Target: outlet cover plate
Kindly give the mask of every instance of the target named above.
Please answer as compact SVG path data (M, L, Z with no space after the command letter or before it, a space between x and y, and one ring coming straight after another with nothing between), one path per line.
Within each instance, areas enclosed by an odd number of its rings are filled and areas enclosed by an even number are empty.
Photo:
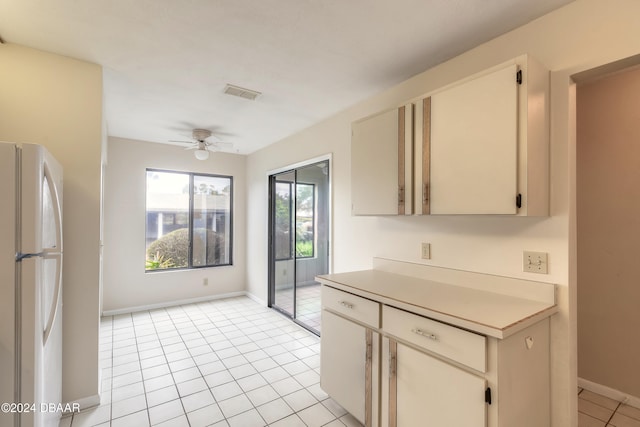
M523 251L523 271L541 274L548 274L548 253L539 252Z

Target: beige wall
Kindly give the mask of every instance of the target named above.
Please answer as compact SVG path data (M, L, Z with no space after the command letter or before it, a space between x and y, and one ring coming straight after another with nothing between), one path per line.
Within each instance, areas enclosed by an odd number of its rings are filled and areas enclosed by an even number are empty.
M559 285L558 300L560 312L552 318L552 425L560 427L575 426L577 422L577 385L575 293L573 272L574 256L572 243L574 186L572 177L574 156L572 86L570 76L575 73L640 53L640 27L636 24L640 11L640 2L633 0L580 0L433 68L281 142L250 155L248 161L248 195L251 205L247 224L252 243L246 254L252 266L248 271L248 290L265 301L267 290L267 216L266 171L329 152L333 153L333 266L335 272L371 267L372 256L380 256L420 263L420 241L432 243L432 265L552 282ZM529 53L551 69L551 216L547 218L509 218L490 216L467 216L367 218L350 216L350 122L387 108L524 53ZM522 250L549 252L549 275L535 277L522 271Z
M64 169L64 215L63 316L63 400L67 402L98 395L99 263L100 211L100 174L102 135L102 69L97 65L15 45L0 45L0 140L43 144L60 162Z
M223 153L213 153L207 161L196 160L192 151L184 151L181 147L115 138L109 138L105 185L104 264L103 311L120 310L164 304L239 292L244 292L246 272L245 252L246 234L245 156ZM145 255L145 206L146 168L151 168L228 175L233 176L233 266L163 272L145 273L144 265ZM203 278L208 278L208 286L203 285Z
M577 86L577 154L578 298L578 337L579 377L623 392L635 397L640 397L640 381L637 373L640 356L640 341L636 339L640 320L640 271L637 267L640 257L640 68Z

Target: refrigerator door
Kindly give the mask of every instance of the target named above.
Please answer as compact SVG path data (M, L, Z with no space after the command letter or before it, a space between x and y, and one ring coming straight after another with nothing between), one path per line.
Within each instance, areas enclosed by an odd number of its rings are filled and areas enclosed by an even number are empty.
M16 265L15 261L16 251L16 171L16 148L14 144L0 142L0 199L3 203L0 203L0 379L0 402L13 402L15 393L14 386L14 373L16 369L15 348L15 307ZM13 414L0 413L0 426L13 425Z
M18 383L20 388L18 401L35 403L37 408L42 404L61 403L62 337L61 313L62 303L62 193L62 168L42 146L22 143L20 152L20 186L21 190L18 268L20 294L19 315L20 344L19 349L20 366ZM21 426L57 426L61 413L36 411L35 413L21 414Z
M43 209L42 242L43 248L41 290L40 304L41 308L41 327L38 332L42 331L42 381L40 390L43 403L61 403L62 365L62 232L62 218L60 194L48 162L45 159L43 183ZM56 412L42 412L42 426L58 426L61 414Z

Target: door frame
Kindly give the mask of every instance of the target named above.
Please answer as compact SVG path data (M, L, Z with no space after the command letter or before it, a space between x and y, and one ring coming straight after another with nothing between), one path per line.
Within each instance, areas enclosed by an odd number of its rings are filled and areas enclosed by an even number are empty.
M578 370L580 355L577 345L580 326L578 315L579 308L577 295L581 292L579 287L578 264L582 261L578 251L578 241L580 234L577 227L579 212L577 201L577 196L580 186L577 180L578 170L581 166L578 160L578 155L580 140L577 134L577 120L579 116L578 112L577 99L581 84L587 84L611 77L619 74L637 70L640 66L640 54L610 62L570 75L570 95L569 104L571 116L570 152L570 200L571 204L569 249L570 253L570 263L569 267L570 281L573 291L573 318L575 322L574 337L576 343L575 348L576 372L577 386L584 389L636 407L640 402L636 396L629 395L622 391L580 377Z
M578 285L577 216L577 111L577 85L635 66L640 66L640 53L630 56L619 58L599 58L594 62L562 70L551 72L552 94L551 108L563 111L567 119L566 128L552 124L551 144L553 157L553 145L554 137L562 140L566 137L567 145L567 152L560 155L561 159L566 155L568 194L568 270L567 295L558 301L562 311L566 309L568 342L567 357L562 362L568 361L568 390L576 390L578 386L578 365L579 361L578 346ZM573 425L577 425L578 409L578 393L571 392L569 399L569 420ZM560 97L554 100L553 93L554 88ZM560 364L552 356L552 366ZM607 390L598 390L601 394L606 395ZM556 332L556 342L562 336ZM555 172L551 163L551 174ZM554 334L552 321L552 340ZM551 203L553 207L554 200L552 198Z
M275 309L288 317L291 317L294 322L304 327L306 326L295 320L295 298L294 301L294 313L290 316L285 312L274 307L272 303L274 297L273 293L272 278L272 269L274 264L272 246L272 220L271 197L271 176L274 175L308 166L325 161L328 161L328 176L329 180L328 189L328 210L329 214L328 223L327 244L328 252L327 257L329 273L333 272L333 195L332 170L333 166L332 153L322 155L267 171L266 173L267 191L267 204L268 208L267 223L267 255L268 261L267 276L267 307ZM295 282L294 284L294 293L295 291Z

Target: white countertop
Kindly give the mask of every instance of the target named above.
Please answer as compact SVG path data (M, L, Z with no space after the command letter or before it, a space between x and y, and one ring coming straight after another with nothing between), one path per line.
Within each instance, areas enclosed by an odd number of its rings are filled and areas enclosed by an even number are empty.
M458 286L451 284L379 270L365 270L319 276L317 280L326 285L392 306L419 314L492 337L504 338L557 312L557 304L464 286Z

